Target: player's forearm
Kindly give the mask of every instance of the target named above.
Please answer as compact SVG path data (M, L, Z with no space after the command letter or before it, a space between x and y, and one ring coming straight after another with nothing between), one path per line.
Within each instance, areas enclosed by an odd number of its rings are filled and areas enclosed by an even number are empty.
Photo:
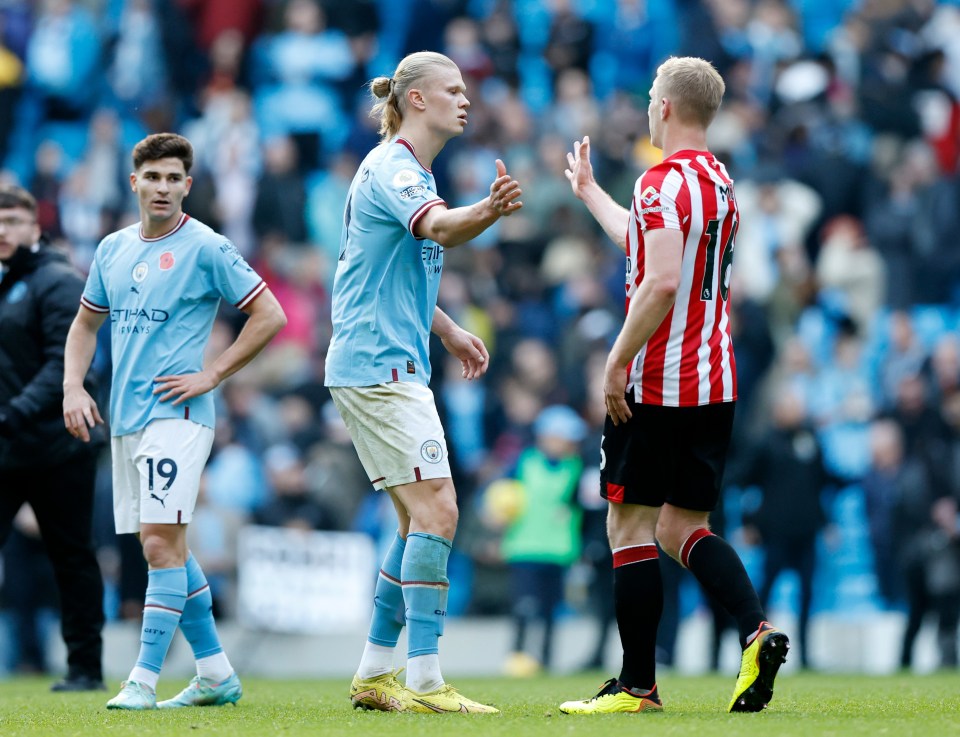
M211 363L207 370L212 373L218 384L241 369L256 357L286 324L286 317L279 305L274 299L272 303L263 305L260 309L253 311L234 343ZM265 295L261 295L257 300L264 299Z
M627 317L610 353L609 360L619 366L624 367L628 365L647 342L673 307L676 299L676 284L669 280L659 280L647 278L640 285L631 301Z
M500 215L490 202L489 197L471 205L445 210L435 209L437 213L435 217L431 219L431 232L425 236L446 248L452 248L463 244L471 240L483 232L499 219Z
M64 391L81 387L95 355L97 340L97 330L77 318L71 325L67 335L64 351L63 366L63 385Z
M626 251L626 238L630 214L628 210L614 201L612 197L597 184L595 182L582 187L579 194L580 198L611 240L622 250Z
M447 336L454 330L459 328L456 322L438 307L435 307L433 321L431 327L431 332L441 338Z

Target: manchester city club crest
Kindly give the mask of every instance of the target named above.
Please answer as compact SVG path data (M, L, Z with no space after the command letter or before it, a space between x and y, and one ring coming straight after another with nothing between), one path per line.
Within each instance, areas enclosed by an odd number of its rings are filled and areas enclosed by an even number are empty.
M149 270L148 264L142 260L134 266L132 273L133 280L137 283L142 283L145 279Z
M438 441L432 440L428 440L421 446L421 455L424 460L435 465L443 460L443 447Z

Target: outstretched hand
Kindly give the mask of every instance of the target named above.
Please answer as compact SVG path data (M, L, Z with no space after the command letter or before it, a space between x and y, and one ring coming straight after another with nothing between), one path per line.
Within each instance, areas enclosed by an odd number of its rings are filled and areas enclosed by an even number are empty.
M489 199L491 205L500 216L508 216L523 206L521 201L517 199L522 193L519 183L508 174L505 165L502 160L496 158L497 177L491 185Z
M589 136L584 136L583 141L575 141L573 145L573 152L566 153L568 168L563 171L571 185L574 195L582 199L582 189L595 181L589 156L590 152L590 143Z

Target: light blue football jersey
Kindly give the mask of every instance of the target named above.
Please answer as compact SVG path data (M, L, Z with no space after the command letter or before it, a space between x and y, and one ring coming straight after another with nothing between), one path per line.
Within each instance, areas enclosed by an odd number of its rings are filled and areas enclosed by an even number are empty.
M344 226L332 297L333 336L326 356L326 386L367 386L394 381L409 381L425 385L430 381L429 339L443 265L443 248L435 242L412 235L416 223L430 207L445 203L436 193L434 174L419 163L410 143L398 137L379 145L366 156L353 179L345 208Z
M108 314L111 322L111 347L113 363L110 417L112 435L119 436L138 431L154 419L186 419L214 428L214 399L211 392L175 406L153 394L155 377L199 372L203 367L203 354L222 297L242 309L267 287L230 241L207 226L184 214L175 229L162 237L149 239L142 237L139 222L105 237L97 248L80 303L96 313Z

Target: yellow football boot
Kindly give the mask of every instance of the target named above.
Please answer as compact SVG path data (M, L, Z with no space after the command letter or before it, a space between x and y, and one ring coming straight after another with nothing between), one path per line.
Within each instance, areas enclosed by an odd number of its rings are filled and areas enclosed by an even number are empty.
M596 696L588 700L563 702L559 707L560 713L569 714L637 713L646 711L659 712L664 709L655 684L649 691L628 688L619 683L618 679L613 678L605 682Z
M408 690L410 702L407 710L417 713L466 713L493 714L500 713L497 708L477 702L463 696L451 684L444 684L439 689L423 694Z
M397 671L362 680L359 675L355 675L352 681L350 691L350 697L355 709L401 712L407 710L410 705L410 692L397 680Z
M787 635L766 622L762 622L754 639L743 651L741 667L732 699L728 708L728 712L758 712L767 706L772 697L774 681L780 666L785 662L790 645Z

